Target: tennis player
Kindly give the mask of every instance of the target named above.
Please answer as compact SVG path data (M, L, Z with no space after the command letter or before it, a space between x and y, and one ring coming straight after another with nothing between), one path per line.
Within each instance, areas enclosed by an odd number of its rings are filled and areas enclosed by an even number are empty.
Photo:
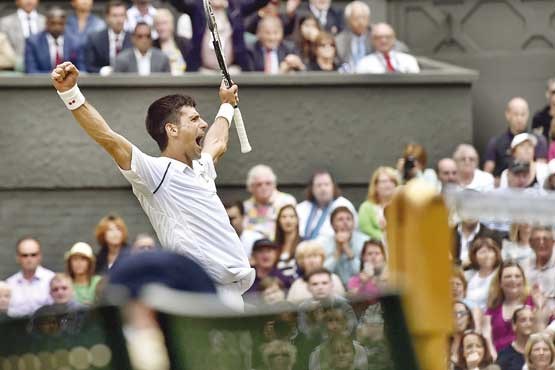
M217 194L215 183L216 173L214 165L222 156L227 148L228 134L234 111L233 107L238 101L238 85L226 88L223 81L219 91L221 105L214 122L210 128L197 112L193 98L181 95L170 95L162 97L151 104L147 111L146 124L147 131L157 143L161 152L161 157L153 157L145 154L121 135L113 131L92 105L86 101L77 84L79 72L71 62L64 62L56 67L51 74L52 83L62 100L86 133L110 154L125 178L131 183L133 191L154 228L163 247L185 255L197 261L215 281L220 298L228 305L237 310L244 310L242 295L253 283L255 274L249 263L239 238L231 225L225 209Z

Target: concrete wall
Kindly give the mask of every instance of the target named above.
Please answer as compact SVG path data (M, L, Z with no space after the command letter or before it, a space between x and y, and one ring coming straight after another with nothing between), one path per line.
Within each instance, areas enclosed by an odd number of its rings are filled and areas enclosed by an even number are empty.
M231 132L231 143L225 157L218 166L220 194L226 198L245 198L244 181L249 168L259 162L273 165L279 179L280 187L302 199L302 190L313 169L324 167L331 169L349 197L358 205L364 198L370 173L379 165L394 165L405 144L414 141L424 144L429 150L430 163L451 153L457 143L472 140L471 85L477 76L471 71L423 60L425 71L419 76L345 76L333 74L315 74L269 77L258 74L241 75L236 78L241 90L241 107L253 148L249 155L240 154L235 132ZM19 78L0 77L0 272L0 277L14 271L13 248L15 240L26 234L36 235L43 241L47 266L60 269L62 252L78 239L92 242L93 227L102 216L111 211L123 215L130 225L131 234L150 230L150 226L111 159L85 134L59 100L47 77L34 76ZM80 85L88 100L96 106L113 128L147 153L157 154L156 145L145 132L144 119L147 106L156 98L169 93L190 93L197 99L199 111L208 121L212 120L218 106L217 87L219 78L191 74L180 79L164 76L141 79L135 76L119 76L108 79L97 77L83 77Z

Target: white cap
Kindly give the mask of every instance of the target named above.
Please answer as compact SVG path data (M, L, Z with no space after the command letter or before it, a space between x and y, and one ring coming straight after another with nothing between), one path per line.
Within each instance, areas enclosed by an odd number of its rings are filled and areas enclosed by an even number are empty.
M536 146L538 141L534 134L527 133L523 133L515 135L511 143L511 149L515 148L519 145L526 141L530 141L533 145L534 146Z
M71 256L76 255L81 255L86 257L90 259L95 259L91 246L89 244L82 242L76 242L72 247L66 254L66 259L69 259Z

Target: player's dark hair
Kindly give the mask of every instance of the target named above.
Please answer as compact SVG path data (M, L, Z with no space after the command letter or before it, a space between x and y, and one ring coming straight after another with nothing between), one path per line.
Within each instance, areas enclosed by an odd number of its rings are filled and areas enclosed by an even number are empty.
M146 119L146 127L149 134L157 143L161 151L165 150L168 143L168 139L165 126L168 122L177 124L180 116L180 110L183 106L196 107L196 103L192 97L183 95L176 94L162 97L152 103L148 109Z

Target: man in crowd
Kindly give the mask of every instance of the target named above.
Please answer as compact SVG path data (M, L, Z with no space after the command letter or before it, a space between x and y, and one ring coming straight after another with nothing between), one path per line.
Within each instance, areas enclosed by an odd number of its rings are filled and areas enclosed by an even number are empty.
M139 22L135 28L132 38L133 47L122 51L116 58L114 72L137 73L141 76L147 76L153 73L170 73L171 69L168 57L160 50L152 46L151 28L147 23Z
M277 179L272 169L268 166L260 164L253 167L248 171L246 184L247 189L252 196L244 202L245 216L245 228L257 231L263 234L270 239L273 239L275 231L275 225L277 214L282 207L288 204L296 205L296 200L292 195L278 191L277 188Z
M456 225L453 231L454 233L454 246L452 258L456 265L462 265L462 267L466 267L470 265L469 252L472 242L478 237L489 237L495 240L501 246L501 239L495 232L482 223L474 219L463 219L460 223Z
M438 178L441 183L442 187L442 191L443 191L450 187L455 187L457 184L457 166L455 161L451 158L441 158L437 163L437 172Z
M379 23L372 26L372 45L375 51L369 55L360 60L356 68L356 73L374 73L378 74L389 73L419 73L420 69L416 58L411 55L401 52L395 50L396 38L395 32L389 24L385 23Z
M17 11L0 19L0 32L5 33L16 55L16 70L20 71L24 71L24 62L25 42L31 35L39 33L44 30L47 19L36 11L39 1L37 0L16 0Z
M553 253L554 240L552 227L536 226L532 228L530 239L530 247L534 250L535 256L526 272L529 283L533 290L538 289L546 300L546 304L552 309L555 308L555 256Z
M245 213L243 204L240 200L235 202L225 204L226 211L228 215L231 224L234 229L241 240L246 253L249 258L252 252L253 246L256 241L265 238L264 235L256 231L245 229L244 224L244 217Z
M486 192L494 189L494 179L491 174L481 170L478 168L479 160L478 154L476 150L472 145L466 144L460 144L453 154L453 158L457 166L457 181L460 188L474 190L480 192Z
M522 133L526 131L529 115L528 103L522 97L514 97L508 103L505 112L505 117L508 124L508 128L506 132L498 136L491 138L487 147L485 156L484 171L491 173L498 180L503 172L508 166L511 155L510 145L515 135ZM545 161L547 157L547 145L544 137L538 137L538 144L535 150L535 156L537 161Z
M66 13L62 8L57 7L53 7L47 12L46 19L46 27L45 31L32 35L26 39L25 54L25 67L26 73L48 73L57 65L65 61L70 61L80 69L84 69L84 58L83 51L77 38L69 33L65 33Z
M52 299L50 295L50 281L54 275L53 272L41 266L42 258L41 247L39 243L36 239L30 237L26 237L18 241L16 247L17 261L22 270L13 275L6 280L12 291L12 295L8 312L9 316L15 317L31 315L40 307L52 303Z
M331 214L330 218L332 227L335 235L328 236L324 241L323 245L326 252L326 259L324 263L325 268L339 276L344 286L347 286L348 280L360 271L360 257L363 245L367 238L366 236L355 229L354 213L348 207L340 206L335 209Z
M126 15L126 4L120 0L111 0L106 4L105 13L106 29L92 34L88 38L86 46L86 64L88 72L95 73L108 74L109 70L102 71L104 67L114 67L116 57L121 51L132 47L131 34L124 31L124 27Z
M309 0L308 7L304 4L299 7L298 14L306 13L308 12L314 16L318 21L322 29L335 36L343 30L343 15L340 9L333 6L331 0Z
M253 284L247 293L251 293L258 292L260 283L263 279L270 276L278 278L282 282L284 287L288 290L291 285L292 279L283 275L283 274L276 266L278 258L278 254L280 247L275 243L267 239L260 239L254 243L252 251L252 258L256 272L256 277Z
M318 238L324 239L335 234L330 221L330 214L338 207L343 206L349 208L353 215L357 214L355 208L349 200L341 196L341 192L337 184L329 171L321 170L314 173L307 188L307 199L296 206L299 222L299 227L300 235L306 240L310 240ZM356 216L354 216L355 229L357 224Z
M536 113L533 118L532 123L532 129L535 134L544 136L547 142L549 142L551 138L551 134L552 128L555 129L554 119L555 115L555 78L550 78L547 82L547 89L545 94L547 101L547 105L541 110Z
M125 30L130 33L134 31L138 23L147 23L151 28L154 24L154 17L157 11L157 9L152 5L150 0L134 0L132 5L127 11L127 17L125 25ZM157 38L157 34L153 32L152 38L155 39Z

